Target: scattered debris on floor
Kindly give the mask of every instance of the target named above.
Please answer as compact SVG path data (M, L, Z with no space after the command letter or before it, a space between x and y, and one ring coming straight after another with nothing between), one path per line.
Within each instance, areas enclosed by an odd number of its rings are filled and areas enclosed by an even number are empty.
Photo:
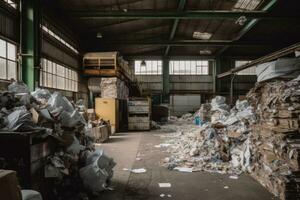
M151 124L151 130L154 130L161 129L161 127L157 122L153 121L152 120L150 126Z
M158 183L159 187L162 188L170 188L171 187L171 183Z
M185 172L204 171L230 174L229 179L238 179L238 175L244 172L249 173L270 191L275 195L283 199L291 199L300 198L300 164L299 160L300 156L300 145L299 147L300 136L299 132L300 128L299 124L300 102L300 76L290 81L276 81L257 83L255 87L247 94L247 100L237 101L234 107L230 110L224 97L218 96L213 99L210 104L203 104L199 110L193 116L189 114L180 119L180 118L171 117L171 124L161 126L162 130L176 127L174 132L163 137L166 139L164 144L169 144L166 148L171 155L163 160L163 165L170 169ZM194 120L187 120L186 123L182 123L182 119L188 119L188 115L190 117L200 116L202 123L197 126L190 122ZM225 185L224 189L230 188Z
M183 167L175 167L174 170L176 170L180 172L193 172L193 168Z
M144 168L140 168L134 169L123 168L124 171L129 171L136 174L145 173L148 171Z
M89 136L91 131L92 126L79 111L84 110L82 103L76 105L72 103L64 96L58 92L51 93L45 89L38 89L31 93L25 84L20 82L14 82L8 86L8 91L0 93L0 114L1 118L0 122L0 126L3 131L7 131L11 133L20 132L24 133L36 130L45 130L40 134L42 138L51 137L55 142L55 153L49 156L44 167L46 182L49 184L47 189L51 195L50 199L87 199L87 195L82 194L86 192L94 195L108 188L113 174L113 168L115 164L112 159L106 156L103 151L99 150L95 151L93 138Z
M160 194L161 199L162 198L166 197L171 198L173 196L170 194L166 194L168 195L164 194Z
M239 177L235 175L232 175L228 177L231 179L238 179Z
M171 146L171 144L167 143L162 143L158 145L153 146L156 148L165 148Z

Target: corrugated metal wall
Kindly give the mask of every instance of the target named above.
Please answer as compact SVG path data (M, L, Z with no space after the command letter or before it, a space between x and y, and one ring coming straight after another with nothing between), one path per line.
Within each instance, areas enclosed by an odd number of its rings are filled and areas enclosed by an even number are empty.
M48 36L44 36L43 40L42 41L42 55L45 55L46 58L51 58L64 64L70 67L75 68L79 68L79 59L80 59L79 55L75 55L70 52L69 54L66 50L64 50L65 48L60 45L56 44L53 43L55 42L50 42Z
M19 31L18 25L18 21L19 21L17 17L12 14L10 15L3 13L0 11L0 35L13 41L16 43L18 43L18 29Z
M180 116L184 114L189 112L192 113L196 112L200 107L201 103L201 95L171 95L170 98L170 111L171 115L176 116Z

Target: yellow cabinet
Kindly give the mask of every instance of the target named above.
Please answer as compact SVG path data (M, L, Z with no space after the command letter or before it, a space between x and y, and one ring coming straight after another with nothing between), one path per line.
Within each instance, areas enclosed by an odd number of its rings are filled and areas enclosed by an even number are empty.
M120 131L125 129L127 126L127 102L126 100L122 100L111 98L96 98L95 101L95 111L98 118L111 121L110 122L111 128L111 133L113 134Z

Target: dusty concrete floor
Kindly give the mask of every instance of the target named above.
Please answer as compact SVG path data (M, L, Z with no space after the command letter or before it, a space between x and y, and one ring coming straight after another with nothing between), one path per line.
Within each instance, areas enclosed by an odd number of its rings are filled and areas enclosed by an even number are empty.
M268 200L276 198L248 175L241 175L238 180L229 179L229 175L224 175L201 172L186 173L168 170L160 165L160 161L168 155L153 145L161 144L162 140L157 134L157 132L133 132L131 133L120 133L113 137L106 143L96 146L104 149L109 156L113 157L117 164L114 170L115 172L112 184L116 190L112 191L105 191L96 200L154 200L158 199L189 200L199 200L203 199L208 200ZM123 168L143 168L147 168L147 172L142 174L134 174L123 170ZM171 188L159 188L158 183L167 182L172 184ZM164 198L160 197L161 194L166 194ZM136 157L140 157L142 160L136 160ZM228 189L224 189L224 186L228 186ZM167 197L168 193L172 197Z

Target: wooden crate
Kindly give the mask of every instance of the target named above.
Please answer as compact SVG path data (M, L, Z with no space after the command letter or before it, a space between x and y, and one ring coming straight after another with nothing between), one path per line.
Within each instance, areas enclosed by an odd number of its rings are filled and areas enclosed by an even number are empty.
M128 102L128 129L131 130L150 130L150 126L151 120L150 118L151 114L151 103L150 98L130 98Z
M85 75L98 76L113 77L111 76L118 77L121 79L127 79L133 82L134 78L133 70L129 67L128 62L119 57L119 56L118 52L95 52L93 53L86 53L83 58L83 65L84 71L83 71Z

